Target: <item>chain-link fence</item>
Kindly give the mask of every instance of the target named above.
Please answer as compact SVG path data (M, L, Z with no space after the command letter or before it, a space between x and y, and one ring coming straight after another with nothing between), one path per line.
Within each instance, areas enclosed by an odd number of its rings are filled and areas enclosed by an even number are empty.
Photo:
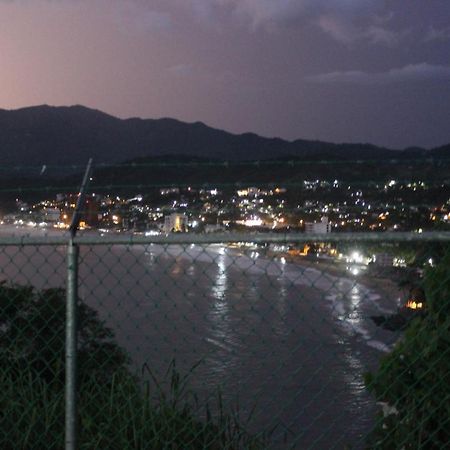
M187 233L156 237L85 234L70 242L63 236L1 238L0 243L0 400L0 447L4 449L79 448L119 449L386 448L444 448L449 440L450 394L449 354L450 262L444 251L450 239L448 234L369 234L308 236L304 234L206 235ZM412 267L399 260L405 247L425 261ZM74 355L65 347L74 336L78 337ZM70 298L78 298L76 312L70 309ZM369 254L383 242L383 253Z

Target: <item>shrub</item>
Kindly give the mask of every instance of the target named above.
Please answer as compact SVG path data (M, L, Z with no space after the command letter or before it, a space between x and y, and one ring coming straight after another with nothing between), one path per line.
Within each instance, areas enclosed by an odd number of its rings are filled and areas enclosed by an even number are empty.
M427 300L427 310L426 314L413 320L392 352L384 357L377 372L366 376L366 385L383 407L375 428L369 438L368 443L370 448L394 449L438 449L447 448L450 437L450 279L450 252L447 253L436 268L427 269L424 284Z
M237 414L227 415L219 408L219 417L213 418L205 405L202 413L194 395L187 390L187 377L180 377L173 363L168 372L169 393L161 387L163 383L153 378L154 383L143 383L128 369L129 358L114 340L113 332L102 323L95 310L79 302L79 380L78 387L79 425L79 449L86 449L212 449L263 449L263 441L248 435ZM0 449L59 449L64 447L64 351L65 329L65 291L61 289L50 289L38 291L31 287L0 283Z

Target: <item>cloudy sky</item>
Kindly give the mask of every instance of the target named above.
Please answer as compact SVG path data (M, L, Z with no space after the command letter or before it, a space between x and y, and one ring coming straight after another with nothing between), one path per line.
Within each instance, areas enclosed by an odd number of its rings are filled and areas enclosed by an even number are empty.
M413 146L433 147L450 142L450 0L0 0L0 108L11 109L40 104L62 105L81 104L121 117L172 117L191 122L199 120L209 125L235 132L252 131L265 136L327 140L335 142L369 142L394 148Z

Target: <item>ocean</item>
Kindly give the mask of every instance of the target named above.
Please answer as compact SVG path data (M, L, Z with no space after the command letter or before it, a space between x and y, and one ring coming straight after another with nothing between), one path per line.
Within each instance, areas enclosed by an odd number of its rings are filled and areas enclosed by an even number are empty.
M117 341L131 354L133 369L140 373L145 365L161 381L172 362L182 375L189 373L188 385L202 404L209 403L213 411L218 392L222 394L225 410L238 410L241 419L252 433L272 432L272 448L345 448L364 448L364 438L373 425L377 406L364 387L363 374L377 367L380 357L392 347L395 337L392 333L378 329L370 320L370 316L393 312L397 306L350 277L336 277L318 270L287 262L282 258L269 259L258 248L244 251L223 245L167 246L153 244L144 246L83 246L80 253L79 294L83 301L96 309L100 316L115 333ZM1 279L32 284L38 288L63 286L65 281L65 246L53 247L5 247L0 251Z

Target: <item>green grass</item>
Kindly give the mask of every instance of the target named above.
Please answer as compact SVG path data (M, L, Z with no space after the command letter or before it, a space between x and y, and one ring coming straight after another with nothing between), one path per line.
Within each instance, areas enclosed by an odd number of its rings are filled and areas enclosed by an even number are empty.
M115 373L107 386L90 379L79 388L79 449L155 449L267 449L265 439L251 436L244 428L237 412L225 415L218 395L218 413L213 417L206 405L201 409L192 393L186 388L188 377L181 377L172 364L168 373L169 390L165 391L161 384L149 381L144 386L126 370ZM60 449L64 447L64 390L61 384L51 385L35 374L31 367L0 369L0 443L2 449Z
M144 367L141 377L134 376L129 369L130 358L115 340L113 331L100 320L97 312L80 301L78 307L78 373L79 377L78 396L79 449L125 450L130 449L211 449L258 449L266 447L265 439L252 436L246 431L248 422L241 420L238 409L231 413L225 413L219 393L213 415L207 404L200 405L194 393L188 389L188 380L194 376L194 367L187 375L181 376L172 361L163 380L157 379L148 367ZM45 450L64 448L65 405L64 400L64 369L65 291L61 289L36 290L32 287L0 282L0 450L18 449Z

